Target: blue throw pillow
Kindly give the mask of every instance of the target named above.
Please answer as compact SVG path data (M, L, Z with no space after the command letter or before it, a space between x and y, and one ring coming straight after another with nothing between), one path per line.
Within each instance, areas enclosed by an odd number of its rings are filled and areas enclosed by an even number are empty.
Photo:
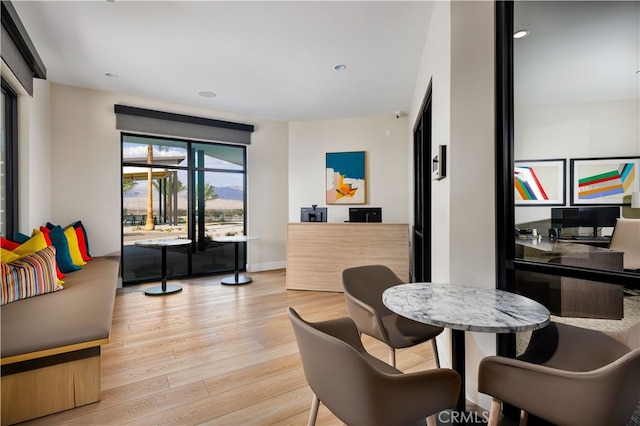
M13 241L17 243L22 244L29 240L31 237L21 233L17 231L14 231L13 237L12 241Z
M73 272L80 269L82 267L74 265L70 254L68 241L61 226L52 226L49 234L52 244L56 249L56 261L61 272L66 273ZM49 222L47 226L49 229Z

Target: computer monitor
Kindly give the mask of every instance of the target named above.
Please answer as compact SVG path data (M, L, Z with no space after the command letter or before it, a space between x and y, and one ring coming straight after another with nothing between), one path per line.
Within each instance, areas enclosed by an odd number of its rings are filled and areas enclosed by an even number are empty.
M301 222L327 222L327 207L301 207Z
M551 208L551 223L553 228L569 228L582 227L593 228L595 237L597 234L597 229L604 227L614 227L618 218L620 217L620 207L615 206L592 207Z
M554 228L572 228L580 226L579 217L579 208L551 208L551 226Z
M620 217L620 207L614 206L608 206L606 207L580 207L579 212L580 222L580 226L585 227L601 228L602 227L615 227L617 219Z
M361 207L356 208L349 208L349 222L382 222L382 215L380 207L367 207L369 208Z

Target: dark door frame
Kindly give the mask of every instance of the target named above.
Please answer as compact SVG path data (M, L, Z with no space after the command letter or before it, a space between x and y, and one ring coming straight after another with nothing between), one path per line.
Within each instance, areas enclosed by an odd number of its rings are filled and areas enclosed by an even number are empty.
M431 173L432 123L432 83L430 82L413 129L414 151L414 226L412 238L413 256L413 272L412 277L414 282L431 282L432 254L432 198Z

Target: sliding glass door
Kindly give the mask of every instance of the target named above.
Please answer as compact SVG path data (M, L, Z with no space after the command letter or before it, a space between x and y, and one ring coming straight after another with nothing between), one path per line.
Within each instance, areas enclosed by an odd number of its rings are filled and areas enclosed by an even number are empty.
M143 239L177 237L190 239L193 244L167 249L167 273L170 278L226 272L234 269L235 253L230 245L219 244L214 241L216 237L230 235L243 235L245 231L245 219L246 151L244 146L123 134L122 140L122 254L123 280L125 284L157 280L160 276L161 259L159 249L137 246L135 242ZM246 251L242 246L239 255L239 265L246 265Z

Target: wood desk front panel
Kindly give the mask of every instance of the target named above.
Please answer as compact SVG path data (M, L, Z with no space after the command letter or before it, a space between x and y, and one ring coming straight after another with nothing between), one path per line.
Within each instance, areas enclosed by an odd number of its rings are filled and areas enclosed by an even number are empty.
M551 289L558 288L559 292L559 300L551 300L551 308L554 313L561 316L572 317L612 319L621 319L623 315L623 286L567 277L559 277L545 276ZM529 260L613 271L623 271L623 256L622 252L577 243L521 240L516 240L516 257ZM533 282L538 281L534 278L540 274L522 273L523 278L531 277Z
M342 292L342 271L350 267L374 264L381 264L387 266L405 282L409 282L409 224L385 223L289 223L287 234L287 254L286 289Z

